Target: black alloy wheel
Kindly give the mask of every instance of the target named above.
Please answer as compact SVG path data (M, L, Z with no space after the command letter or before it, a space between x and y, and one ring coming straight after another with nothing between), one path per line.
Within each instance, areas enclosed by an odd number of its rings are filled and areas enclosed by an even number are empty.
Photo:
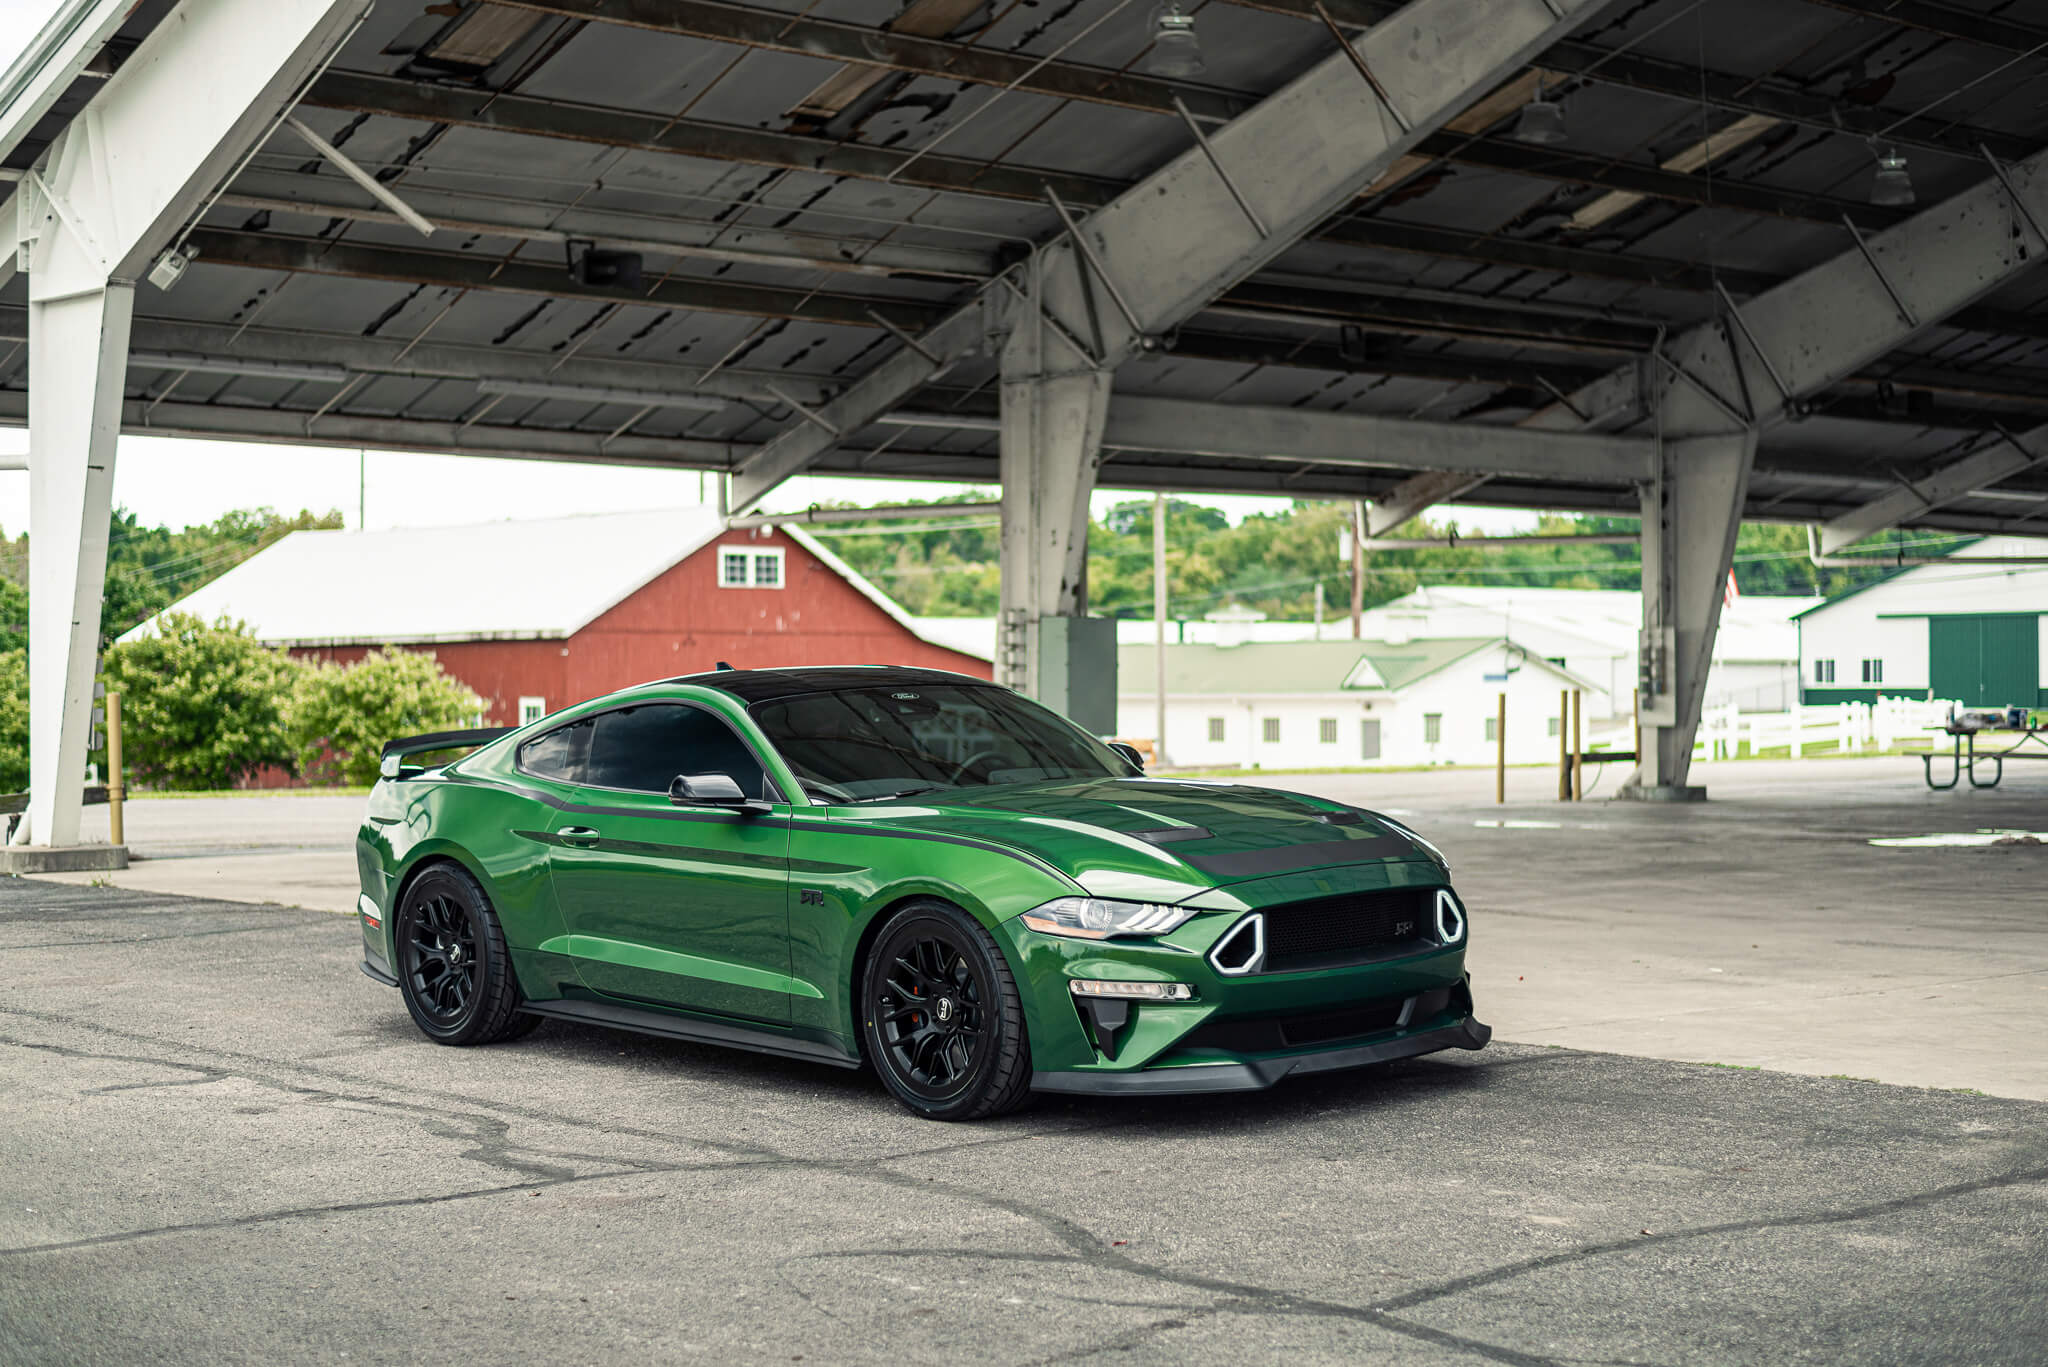
M863 1000L867 1054L887 1086L907 1107L929 1118L943 1120L981 1119L1014 1109L1028 1095L1030 1068L1021 1005L1010 970L990 934L958 907L925 899L900 909L883 927L865 964Z
M423 1033L438 1043L453 1045L477 1044L524 1035L534 1027L540 1018L519 1012L521 999L501 927L480 884L465 870L453 864L437 864L420 873L406 889L395 928L399 983L408 1010Z

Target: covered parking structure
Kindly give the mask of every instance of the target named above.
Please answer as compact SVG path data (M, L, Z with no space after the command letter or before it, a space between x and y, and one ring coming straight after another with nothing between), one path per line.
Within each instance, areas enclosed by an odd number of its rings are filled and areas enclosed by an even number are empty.
M609 462L721 472L738 514L802 471L1002 484L1003 678L1057 702L1115 649L1085 624L1085 509L1095 486L1369 499L1376 534L1447 498L1643 515L1645 747L1632 792L1682 797L1722 590L1740 518L1821 521L1826 550L1889 526L2024 533L2048 500L2048 332L2032 267L2048 247L2048 131L2031 96L2048 40L2025 6L1919 0L1199 0L1154 14L1138 0L546 0L70 0L0 83L0 419L31 425L32 786L22 840L75 841L117 431ZM1207 70L1160 76L1155 36L1192 15Z

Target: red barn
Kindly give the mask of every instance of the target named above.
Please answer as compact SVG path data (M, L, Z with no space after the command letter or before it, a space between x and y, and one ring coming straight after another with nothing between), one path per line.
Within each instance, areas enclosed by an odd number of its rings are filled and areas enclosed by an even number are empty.
M711 669L721 660L743 667L854 663L917 665L990 677L990 662L928 640L894 602L800 529L731 531L708 509L686 509L368 532L295 532L174 605L172 611L245 620L260 638L301 658L349 663L378 647L426 651L485 700L488 724L512 724L633 683Z

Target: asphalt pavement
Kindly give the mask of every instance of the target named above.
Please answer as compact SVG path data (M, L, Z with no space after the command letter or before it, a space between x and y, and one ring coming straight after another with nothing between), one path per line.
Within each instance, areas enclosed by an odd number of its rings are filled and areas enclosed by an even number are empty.
M910 1118L868 1076L553 1023L515 1044L455 1051L422 1040L393 992L360 976L354 924L325 912L13 879L0 887L0 1363L462 1362L975 1362L2040 1363L2048 1332L2048 1106L2033 1101L1509 1043L1227 1098L1059 1101L992 1124L949 1128Z

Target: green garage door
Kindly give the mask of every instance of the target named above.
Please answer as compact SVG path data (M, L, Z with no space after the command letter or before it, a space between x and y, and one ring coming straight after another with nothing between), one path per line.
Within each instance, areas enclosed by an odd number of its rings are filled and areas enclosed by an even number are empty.
M2033 615L1930 616L1929 621L1930 677L1933 698L1958 700L1969 706L2036 706L2039 701L2038 617Z

